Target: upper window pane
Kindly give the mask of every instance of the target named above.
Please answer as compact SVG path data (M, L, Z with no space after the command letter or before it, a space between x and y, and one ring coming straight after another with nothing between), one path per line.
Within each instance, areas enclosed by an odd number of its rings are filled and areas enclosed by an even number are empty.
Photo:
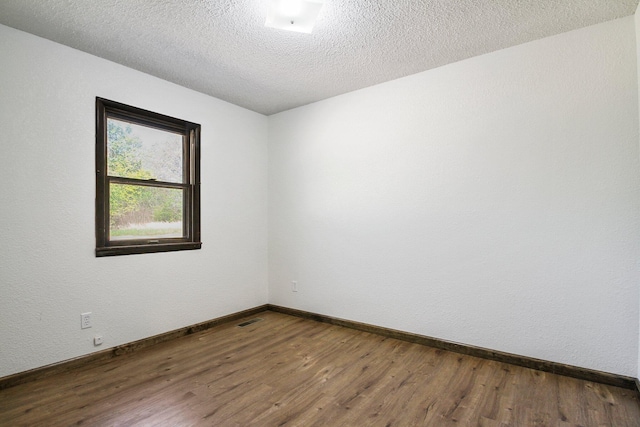
M117 119L107 118L107 171L109 176L153 180L176 183L184 183L183 160L183 136L180 134Z

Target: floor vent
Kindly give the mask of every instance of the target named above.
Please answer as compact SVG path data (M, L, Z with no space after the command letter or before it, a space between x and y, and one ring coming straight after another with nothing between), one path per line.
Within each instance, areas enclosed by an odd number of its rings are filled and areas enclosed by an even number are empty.
M261 318L255 318L244 322L237 325L239 327L244 327L248 326L252 324L264 320Z

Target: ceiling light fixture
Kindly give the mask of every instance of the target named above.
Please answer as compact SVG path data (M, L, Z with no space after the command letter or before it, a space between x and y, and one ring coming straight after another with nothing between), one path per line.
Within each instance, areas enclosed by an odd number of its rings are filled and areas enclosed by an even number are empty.
M306 33L311 33L315 24L317 18L323 5L322 0L272 0L268 12L265 26L285 30Z
M280 0L278 5L278 9L281 14L286 17L291 17L293 18L300 14L302 7L302 0Z

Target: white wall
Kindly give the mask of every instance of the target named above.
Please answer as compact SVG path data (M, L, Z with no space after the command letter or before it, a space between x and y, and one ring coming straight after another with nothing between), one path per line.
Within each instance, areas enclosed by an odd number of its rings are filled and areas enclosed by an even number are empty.
M0 26L0 305L0 377L96 351L91 341L94 334L103 334L106 348L267 303L267 121L266 117L115 64L7 27ZM202 250L196 251L95 258L94 215L95 179L95 96L103 97L202 124ZM80 330L80 312L92 311L94 328Z
M633 16L492 53L271 116L269 122L269 287L271 303L538 358L631 376L638 372L638 322L639 198L638 99ZM290 281L298 280L299 293L291 293Z
M640 4L639 4L635 14L636 49L638 81L639 93L639 99L640 97ZM640 338L639 338L637 374L636 377L640 380ZM640 276L638 279L640 290ZM640 291L639 293L639 302L640 300ZM639 322L640 324L640 317Z

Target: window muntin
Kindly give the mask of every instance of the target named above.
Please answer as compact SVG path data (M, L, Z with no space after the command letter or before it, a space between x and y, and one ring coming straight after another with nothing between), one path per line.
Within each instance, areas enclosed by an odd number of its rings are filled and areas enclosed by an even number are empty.
M199 145L200 125L103 99L97 97L96 104L97 119L96 124L96 256L169 251L200 248L200 220Z

